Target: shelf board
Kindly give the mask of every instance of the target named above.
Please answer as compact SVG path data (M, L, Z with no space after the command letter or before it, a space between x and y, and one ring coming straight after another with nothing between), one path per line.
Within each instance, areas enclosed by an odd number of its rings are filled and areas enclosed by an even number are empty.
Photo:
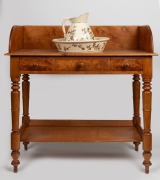
M70 120L72 121L58 120L51 120L53 121L45 120L31 120L29 126L25 128L22 125L23 129L21 137L21 141L36 142L138 142L142 141L142 139L136 127L132 126L131 121L126 121L126 125L124 120L118 121L120 120L114 121L98 121L92 120L84 121Z
M10 53L6 53L5 55L14 56L156 56L159 54L147 52L143 50L139 49L135 49L125 50L120 49L114 50L106 49L102 52L98 52L90 53L92 52L85 53L79 52L73 53L75 52L60 52L56 49L21 49Z

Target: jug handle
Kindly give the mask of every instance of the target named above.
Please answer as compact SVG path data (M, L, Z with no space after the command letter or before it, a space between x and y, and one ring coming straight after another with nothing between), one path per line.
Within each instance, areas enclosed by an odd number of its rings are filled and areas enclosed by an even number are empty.
M65 22L66 20L70 20L69 16L68 18L63 19L62 24L62 28L64 36L65 40L66 38L66 33L65 26Z

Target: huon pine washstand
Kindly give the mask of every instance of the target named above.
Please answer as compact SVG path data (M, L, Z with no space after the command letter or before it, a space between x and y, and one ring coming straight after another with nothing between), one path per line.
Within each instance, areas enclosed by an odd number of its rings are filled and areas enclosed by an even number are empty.
M19 156L20 142L23 142L25 148L27 151L27 145L31 142L133 142L135 146L135 150L138 150L138 145L142 142L144 160L145 172L149 174L149 167L151 164L152 136L150 127L151 125L151 107L152 95L151 90L152 68L152 56L158 55L153 52L153 43L151 30L149 26L91 26L93 32L96 37L101 36L110 38L103 53L68 53L58 52L55 46L52 42L52 39L63 37L63 34L60 26L14 26L12 29L9 42L9 51L10 61L11 93L12 128L11 139L12 158L13 158L12 164L14 168L14 172L17 172L19 163ZM29 113L29 91L30 87L29 76L31 74L89 74L128 74L133 76L133 117L129 120L35 120L30 118ZM144 127L142 130L139 112L140 98L140 74L142 77L142 81L143 123ZM20 93L22 91L23 102L23 107L22 126L19 127ZM20 78L22 75L22 90L20 88ZM48 107L45 104L44 109Z

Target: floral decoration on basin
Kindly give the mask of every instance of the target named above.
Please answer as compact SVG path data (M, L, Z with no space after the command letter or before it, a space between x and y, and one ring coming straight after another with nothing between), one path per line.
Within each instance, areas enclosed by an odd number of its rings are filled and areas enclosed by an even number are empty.
M109 38L105 37L95 37L94 40L84 41L67 41L63 38L57 39L53 39L53 41L55 44L58 50L58 51L67 52L102 52L104 49L107 42L108 39L109 41Z

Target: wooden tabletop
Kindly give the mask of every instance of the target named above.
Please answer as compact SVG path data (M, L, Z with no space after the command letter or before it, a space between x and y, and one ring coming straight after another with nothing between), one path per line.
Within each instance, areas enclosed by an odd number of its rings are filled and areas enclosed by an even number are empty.
M71 52L60 52L56 50L58 49L22 49L20 50L5 54L5 55L14 56L155 56L159 55L156 53L152 53L144 51L139 49L131 50L111 50L107 49L102 52L95 52L79 53Z

